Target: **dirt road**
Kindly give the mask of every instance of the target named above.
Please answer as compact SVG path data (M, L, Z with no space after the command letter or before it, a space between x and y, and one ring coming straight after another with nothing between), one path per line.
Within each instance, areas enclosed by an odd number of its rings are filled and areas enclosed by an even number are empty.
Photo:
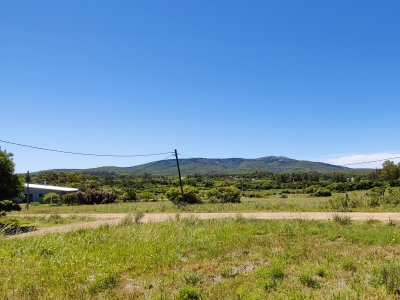
M391 220L396 221L400 221L400 213L387 212L377 213L353 212L349 213L329 212L257 212L253 213L167 213L154 213L144 214L140 221L142 223L157 222L172 221L181 218L215 219L240 217L252 219L291 220L297 219L306 220L331 220L335 216L346 216L356 221L370 220L387 221ZM57 214L62 217L87 217L96 218L96 221L77 223L38 229L39 230L6 237L6 239L21 238L43 235L49 233L62 233L74 231L82 229L92 229L107 225L117 225L130 214ZM49 215L41 214L31 214L27 215L17 215L15 216L43 217Z

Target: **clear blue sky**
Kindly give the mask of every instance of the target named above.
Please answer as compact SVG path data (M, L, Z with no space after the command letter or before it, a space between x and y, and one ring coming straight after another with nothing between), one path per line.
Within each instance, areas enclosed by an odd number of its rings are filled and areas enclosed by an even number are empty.
M0 1L0 139L33 145L72 151L125 154L163 152L178 148L179 152L202 157L257 157L269 155L282 155L294 158L325 161L357 154L362 156L400 153L398 133L400 126L400 1L217 1L38 1ZM53 168L82 168L106 165L132 166L152 159L103 159L62 155L24 149L0 143L3 148L15 153L15 161L19 172Z

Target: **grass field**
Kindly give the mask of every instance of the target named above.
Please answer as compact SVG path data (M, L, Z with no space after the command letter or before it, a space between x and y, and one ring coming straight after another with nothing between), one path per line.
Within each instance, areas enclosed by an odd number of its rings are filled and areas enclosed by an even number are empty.
M155 212L247 212L270 211L301 211L305 212L322 211L335 211L330 207L329 202L330 197L313 197L302 194L293 194L283 199L279 195L275 195L264 198L249 198L243 197L241 203L217 203L215 204L209 203L189 205L179 208L169 201L165 200L153 202L135 202L94 205L64 206L31 205L29 211L26 211L24 204L21 213L45 213L49 214L72 213L133 213L139 211L146 213ZM364 211L368 212L391 211L400 211L400 206L391 206L388 205L372 208L367 207L354 209L351 211Z
M352 223L340 219L336 222L300 221L260 221L237 219L202 221L191 219L155 224L126 224L115 227L106 227L96 230L83 230L66 234L50 234L40 237L17 240L3 240L0 244L0 274L6 274L0 277L0 298L49 299L263 299L308 299L312 298L335 299L397 299L400 291L400 231L399 224L374 222Z

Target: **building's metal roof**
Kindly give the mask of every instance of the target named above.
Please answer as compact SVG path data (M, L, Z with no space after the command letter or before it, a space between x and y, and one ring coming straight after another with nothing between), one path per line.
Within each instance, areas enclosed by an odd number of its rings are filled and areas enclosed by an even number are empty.
M29 188L35 189L40 189L52 191L72 192L77 192L78 190L77 188L73 188L54 186L48 185L30 184L29 183ZM27 184L25 182L25 188L27 188Z

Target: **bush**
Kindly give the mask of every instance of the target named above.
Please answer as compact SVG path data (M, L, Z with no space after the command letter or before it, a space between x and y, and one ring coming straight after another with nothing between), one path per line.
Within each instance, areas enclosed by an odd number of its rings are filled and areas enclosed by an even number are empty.
M315 191L312 195L316 197L327 197L332 196L332 192L330 190L323 188L318 189L316 192Z
M4 201L0 201L0 216L5 214L5 212L12 211L20 211L21 209L21 207L17 204L10 200L2 200Z
M141 200L148 201L153 200L155 201L156 199L157 201L156 196L154 193L147 191L143 192L138 194L138 199Z
M399 261L394 261L392 262L387 264L381 267L380 271L379 272L379 283L385 286L387 290L390 294L400 295L400 265Z
M125 193L123 197L123 201L126 202L132 202L137 201L137 197L138 198L136 193L134 189L127 189L126 188Z
M52 192L45 194L45 196L43 198L43 202L47 204L57 204L59 201L59 195L53 192Z
M181 192L180 188L171 188L167 190L166 194L167 198L175 204L191 204L202 203L202 202L199 196L199 192L197 188L189 186L184 186L183 189L184 199L182 199Z
M112 191L106 191L89 189L84 192L79 192L77 195L79 205L80 204L102 204L113 203L116 201L117 197L116 193Z
M198 288L194 287L189 285L190 286L185 286L179 289L178 296L177 298L180 300L198 300L202 299L202 296Z
M80 204L78 198L78 194L76 193L70 193L62 195L61 200L61 204L68 205L75 205Z
M221 187L210 190L207 195L210 200L210 202L217 203L240 203L241 195L241 194L240 190L234 187Z

